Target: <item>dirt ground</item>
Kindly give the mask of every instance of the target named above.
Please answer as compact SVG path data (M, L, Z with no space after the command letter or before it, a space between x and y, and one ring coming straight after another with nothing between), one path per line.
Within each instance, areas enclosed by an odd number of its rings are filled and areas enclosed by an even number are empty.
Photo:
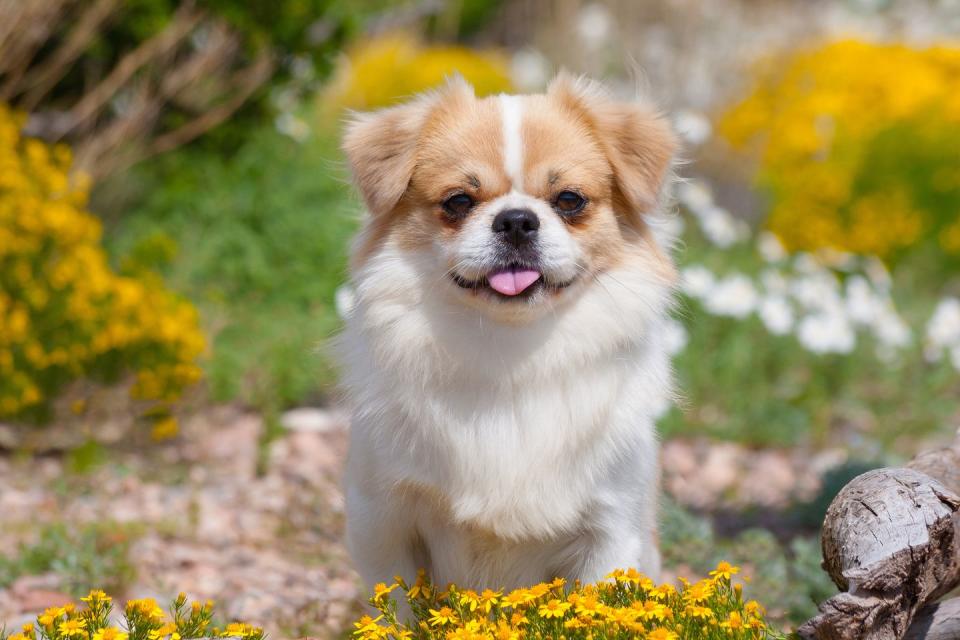
M22 542L29 542L44 524L66 523L69 528L97 522L133 538L129 555L135 577L116 599L152 596L164 603L181 590L196 599L214 599L223 616L264 626L272 638L311 636L327 638L340 637L360 610L363 591L343 545L343 499L338 482L347 446L347 419L338 411L302 410L286 417L287 430L267 445L262 445L263 423L259 416L227 405L206 410L185 421L181 435L172 443L111 448L105 462L85 473L70 472L67 457L53 453L30 458L0 455L0 554L11 556ZM740 446L699 441L670 441L663 447L664 489L680 503L696 510L758 506L775 508L816 492L822 471L843 461L841 453L746 449ZM20 577L0 593L0 619L12 626L65 599L62 576L55 573Z

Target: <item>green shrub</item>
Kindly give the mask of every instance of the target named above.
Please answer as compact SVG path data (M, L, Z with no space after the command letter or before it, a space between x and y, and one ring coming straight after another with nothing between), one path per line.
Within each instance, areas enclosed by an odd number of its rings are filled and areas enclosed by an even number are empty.
M332 137L314 136L300 144L265 125L249 133L247 142L231 157L201 149L184 149L147 164L122 183L136 182L141 200L118 205L126 219L110 239L115 255L134 255L147 262L166 261L163 245L176 244L176 257L163 268L170 285L196 302L212 340L207 379L217 400L238 398L270 410L306 400L334 379L322 345L340 326L334 303L334 291L346 278L346 252L356 225L358 208L339 166L339 155ZM118 188L117 183L105 185L105 190Z

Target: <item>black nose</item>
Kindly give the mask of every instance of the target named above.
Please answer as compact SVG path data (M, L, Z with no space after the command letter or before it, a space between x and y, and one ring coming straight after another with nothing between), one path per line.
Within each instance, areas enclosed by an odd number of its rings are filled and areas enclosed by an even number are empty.
M535 238L540 225L540 221L536 214L527 209L510 209L501 212L495 217L492 226L492 230L506 241L518 247L532 242Z

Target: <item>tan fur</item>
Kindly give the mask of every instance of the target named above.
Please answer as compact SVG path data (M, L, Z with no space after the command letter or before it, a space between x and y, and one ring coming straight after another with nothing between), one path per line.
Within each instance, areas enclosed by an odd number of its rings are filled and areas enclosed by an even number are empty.
M601 271L618 263L626 253L640 254L671 283L676 277L670 260L652 241L642 221L642 213L653 208L677 145L668 123L648 107L614 101L592 85L562 74L552 83L546 95L525 97L524 142L524 183L526 192L548 200L561 190L575 189L591 201L584 216L570 223L596 268ZM353 257L355 269L390 236L409 249L425 246L437 236L456 234L457 226L446 222L439 204L451 193L461 189L482 203L507 193L511 185L503 169L501 121L496 96L477 100L468 86L457 80L445 88L409 104L358 117L349 124L343 145L359 188L372 214L361 235ZM626 219L632 229L619 224Z
M634 566L654 576L660 568L656 542L656 441L653 422L672 391L668 351L662 337L676 275L668 253L669 240L645 222L659 215L661 182L667 180L675 144L666 123L648 107L617 101L590 84L561 76L544 95L477 99L462 81L410 104L353 119L343 145L370 212L354 250L351 276L357 300L340 341L344 384L354 408L345 483L348 541L358 569L370 584L400 575L409 579L422 567L440 584L452 581L469 588L508 588L560 576L593 582L617 567ZM539 225L526 243L504 233L498 215L518 209ZM558 211L557 196L572 190L587 200L579 213ZM446 212L442 203L457 193L471 196L474 205L467 212ZM528 278L523 290L513 289L504 277Z

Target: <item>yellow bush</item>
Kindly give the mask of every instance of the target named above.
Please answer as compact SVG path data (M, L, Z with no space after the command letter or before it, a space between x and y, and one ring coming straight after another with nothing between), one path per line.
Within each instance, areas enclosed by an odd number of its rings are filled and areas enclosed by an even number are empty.
M845 39L774 62L761 70L751 94L721 117L719 131L735 146L752 150L760 156L759 183L768 188L773 202L768 224L790 249L812 250L824 247L879 256L891 261L919 243L935 245L937 250L960 257L960 156L956 152L960 125L960 48L941 46L920 49L901 44L874 44Z
M110 382L129 372L135 373L134 397L167 403L201 375L195 362L205 346L194 307L165 290L157 276L145 274L130 277L112 271L101 244L101 226L96 218L84 210L88 189L82 177L71 180L68 173L71 161L69 149L21 137L22 118L0 104L0 418L43 418L57 392L70 381L88 378Z
M478 95L509 91L511 87L506 59L493 52L477 52L460 46L424 46L411 36L404 34L394 34L361 43L341 61L326 97L335 107L367 110L390 105L442 84L446 78L458 73L473 85Z
M563 579L506 592L487 589L479 593L449 585L442 591L434 588L421 572L413 584L408 584L398 577L393 585L377 584L369 603L381 614L377 617L365 616L355 623L353 635L358 640L508 640L547 638L573 640L601 640L617 638L645 638L649 640L757 640L782 637L766 625L764 608L755 601L743 601L741 586L732 581L740 569L722 561L708 578L696 583L683 582L679 589L669 584L658 585L633 569L614 571L605 581L588 585L566 585ZM399 589L413 615L413 621L400 620L392 592Z

